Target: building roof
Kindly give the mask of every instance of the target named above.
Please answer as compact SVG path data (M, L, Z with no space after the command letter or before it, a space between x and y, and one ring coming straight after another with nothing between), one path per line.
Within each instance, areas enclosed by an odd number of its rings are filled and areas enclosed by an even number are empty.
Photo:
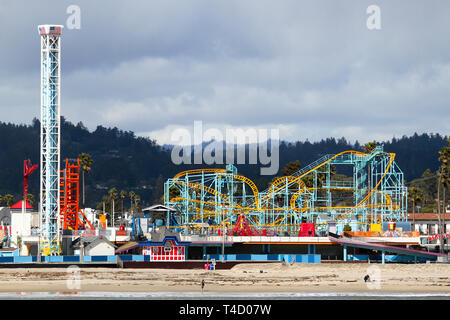
M165 246L166 242L168 241L172 241L174 242L176 246L188 246L192 243L191 242L179 241L178 240L176 236L167 236L162 240L164 241L148 241L130 242L122 246L114 252L117 253L115 254L130 250L137 247L142 246Z
M138 246L163 246L165 245L167 241L172 241L176 244L174 245L185 246L189 246L191 242L183 241L179 241L176 236L167 236L161 241L142 241L138 242Z
M83 237L83 243L85 248L91 248L102 242L104 242L108 244L114 248L116 248L116 246L111 242L103 236L91 236L89 237ZM72 248L75 249L79 249L81 244L81 237L79 237L72 242Z
M177 209L159 204L142 209L144 210L142 211L148 211L161 212L165 212L169 211L176 212L177 210Z
M414 213L408 213L408 221L411 222L414 220L417 221L434 221L438 222L439 221L439 217L438 213L418 213L412 214ZM449 222L450 224L450 212L447 212L445 215L445 220ZM441 217L443 220L444 216L444 213L441 213Z
M22 207L22 203L25 201L21 200L15 204L9 208L12 209L20 209L21 211ZM25 202L25 209L33 209L33 207L27 202Z

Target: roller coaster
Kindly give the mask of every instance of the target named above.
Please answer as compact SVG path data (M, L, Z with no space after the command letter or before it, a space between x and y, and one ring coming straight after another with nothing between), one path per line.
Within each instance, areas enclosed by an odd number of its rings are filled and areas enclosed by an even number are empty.
M232 228L244 216L246 223L251 230L293 235L298 232L301 222L314 223L318 232L325 232L328 222L336 222L338 229L349 224L353 230L369 231L370 225L390 221L407 221L407 192L402 171L395 162L395 154L383 152L383 146L377 146L370 154L357 151L346 151L331 155L326 155L291 175L274 178L267 189L260 191L252 180L239 174L236 167L230 163L224 168L214 169L210 168L184 171L167 180L164 186L164 200L166 205L177 209L177 213L172 216L170 225L186 235L201 231L218 232L224 228ZM346 172L345 176L336 172Z

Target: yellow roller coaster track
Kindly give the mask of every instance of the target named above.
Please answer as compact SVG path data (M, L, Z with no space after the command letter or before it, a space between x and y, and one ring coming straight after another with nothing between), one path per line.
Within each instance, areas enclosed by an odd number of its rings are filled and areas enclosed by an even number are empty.
M173 180L176 180L183 176L187 175L205 173L222 173L227 171L224 169L212 168L210 169L197 169L184 171L179 173L173 177Z
M300 180L295 177L291 176L284 176L278 178L274 181L273 181L269 187L267 194L264 196L263 200L266 200L270 198L275 191L275 188L281 184L284 183L283 187L280 189L284 188L288 184L296 182L302 189L306 188L306 186L304 182L300 178ZM280 188L276 190L279 192Z
M368 154L360 152L351 150L352 151L345 151L337 154L325 161L321 163L304 173L299 176L294 178L287 182L287 184L295 183L299 183L300 184L301 179L310 173L329 162L342 155L347 153L354 154L360 156L365 156ZM277 189L276 189L272 192L277 193L278 193L282 191L286 186L286 184L282 185Z
M377 189L381 182L384 178L393 162L396 154L390 153L384 153L383 155L389 154L390 160L381 178L378 182L375 187L371 189L369 193L355 206L349 207L341 207L345 209L348 208L349 210L345 213L339 216L336 220L341 220L351 212L357 208L366 207L370 207L373 205L363 205L372 195ZM279 188L272 191L273 193L277 193L283 190L286 186L286 184L290 184L295 183L300 180L305 176L322 166L340 156L344 154L354 154L358 156L367 156L367 154L362 152L354 151L345 151L335 155L329 159L321 163L299 176L293 179L289 179L285 184L280 186ZM296 198L302 193L298 191L298 194L294 200L294 206L291 199L291 209L296 210L295 203ZM342 209L339 207L323 207L326 209ZM278 180L283 181L282 177L274 181L274 184ZM378 206L385 206L389 204L379 204ZM319 209L318 207L314 209Z
M202 203L213 206L222 205L228 208L232 208L240 213L247 212L250 210L259 212L268 210L273 211L284 211L284 208L267 208L267 204L264 208L259 208L259 204L269 199L275 193L279 193L289 185L296 183L301 187L290 199L290 208L297 212L304 212L310 208L306 207L300 208L296 208L296 201L299 196L307 190L318 189L333 189L345 191L354 191L354 188L307 188L302 178L319 168L340 156L347 154L352 154L361 157L367 156L369 154L351 150L339 153L314 167L297 177L291 176L280 177L271 183L267 192L261 199L261 202L258 201L259 197L259 192L256 186L252 180L241 175L227 174L225 169L198 169L185 171L181 172L174 176L173 180L178 180L180 177L192 174L207 173L215 173L227 175L232 175L233 179L242 181L249 186L253 193L255 202L245 207L236 204L231 205L227 195L223 194L215 189L196 183L189 182L187 184L191 187L208 192L223 199L224 203L220 204L213 202L192 199L176 198L170 200L175 202L184 201L188 201L198 203ZM376 190L386 175L394 160L396 154L390 153L384 153L376 156L389 155L390 159L381 178L376 185L356 206L315 207L314 210L325 210L334 209L349 210L338 216L336 220L340 220L358 208L365 208L386 206L390 207L399 208L399 204L393 204L390 196L385 193L386 203L374 204L365 204L375 192L380 192ZM277 222L292 216L292 214L281 218L272 223L264 226L276 226ZM204 209L203 211L212 215L224 213ZM173 181L179 184L185 184L187 182L177 181ZM200 210L195 207L191 207L196 211Z
M245 208L248 208L253 207L253 205L255 205L255 209L258 209L258 200L259 192L256 186L252 180L246 177L241 175L227 174L228 176L232 176L233 179L242 181L248 185L251 189L252 190L255 201L254 203L250 204L251 205Z
M255 204L257 210L258 207L258 198L259 192L256 186L252 180L246 177L241 175L227 174L225 169L196 169L192 170L189 170L181 172L174 176L172 180L178 180L180 177L188 175L204 173L218 173L226 175L229 175L233 177L233 179L242 181L248 185L252 191L255 201L255 202L249 205L252 206ZM228 197L215 189L206 187L208 192L219 195L227 201L225 202L229 202ZM194 183L188 183L189 185L195 187L193 188L201 189L200 184ZM180 184L184 184L186 182L173 181ZM237 207L242 208L241 205Z
M216 190L216 189L205 186L198 183L189 182L187 183L183 181L175 181L175 183L183 185L187 185L186 184L190 187L200 190L202 190L202 188L205 192L210 193L218 197L220 197L224 200L224 204L230 202L227 195L223 194Z
M390 158L389 162L382 176L379 180L378 182L362 200L355 206L351 209L345 213L339 216L338 216L336 220L341 220L355 209L357 208L364 207L363 205L372 195L377 189L383 180L387 173L393 162L395 157L395 153L383 153L385 154L377 155L378 156L389 154Z

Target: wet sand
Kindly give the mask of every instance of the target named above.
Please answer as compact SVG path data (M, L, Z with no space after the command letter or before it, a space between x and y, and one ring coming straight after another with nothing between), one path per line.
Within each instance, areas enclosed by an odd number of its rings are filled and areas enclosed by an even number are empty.
M348 264L342 263L324 264L262 264L239 264L228 270L207 271L199 269L190 270L93 268L77 269L74 273L65 268L31 269L20 268L14 269L0 269L0 292L163 292L201 292L201 280L205 280L204 292L373 292L409 292L432 293L437 292L450 293L450 264ZM372 282L365 282L364 277L368 273L371 277Z

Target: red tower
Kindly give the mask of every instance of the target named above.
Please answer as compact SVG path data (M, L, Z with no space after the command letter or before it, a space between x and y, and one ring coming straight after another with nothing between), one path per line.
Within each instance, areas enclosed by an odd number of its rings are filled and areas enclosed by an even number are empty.
M66 159L66 169L61 171L60 188L61 186L61 210L62 226L63 230L79 230L86 229L86 223L91 230L95 230L79 207L79 176L80 166L79 159L73 160Z
M28 194L28 179L32 172L33 172L37 169L38 165L32 165L32 164L29 158L28 160L24 160L24 169L23 194L23 200L26 204L28 202L28 198L27 200Z

